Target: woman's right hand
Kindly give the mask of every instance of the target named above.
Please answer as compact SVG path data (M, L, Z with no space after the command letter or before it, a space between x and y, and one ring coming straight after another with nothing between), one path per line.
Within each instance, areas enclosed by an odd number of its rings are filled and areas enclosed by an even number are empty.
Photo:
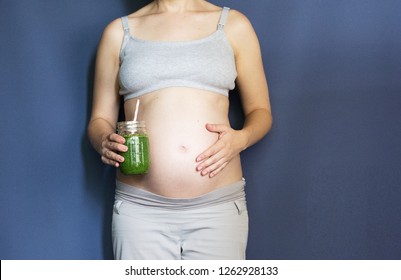
M121 152L125 152L129 149L128 148L125 144L124 146L125 141L124 137L115 133L111 133L104 137L103 137L101 145L102 145L101 152L101 158L103 163L117 167L124 161L124 157L123 157L117 153Z

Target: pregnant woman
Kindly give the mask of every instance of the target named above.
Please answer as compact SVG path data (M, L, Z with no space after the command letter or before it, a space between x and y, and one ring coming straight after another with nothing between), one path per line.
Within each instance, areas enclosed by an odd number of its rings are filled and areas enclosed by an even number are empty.
M113 246L115 259L245 259L248 230L248 218L245 196L245 180L242 174L240 152L257 142L269 131L272 121L268 90L257 37L248 19L238 11L222 8L203 0L161 0L154 1L132 14L112 21L105 29L98 47L92 115L88 127L89 138L105 164L117 167L125 160L120 154L127 150L124 137L116 133L120 101L123 97L125 120L132 120L137 112L137 119L145 122L148 134L151 165L147 173L138 175L125 175L117 169L116 190L112 228ZM228 91L238 86L245 117L243 129L235 130L230 127L228 116L229 104ZM140 102L139 111L134 110L139 98Z

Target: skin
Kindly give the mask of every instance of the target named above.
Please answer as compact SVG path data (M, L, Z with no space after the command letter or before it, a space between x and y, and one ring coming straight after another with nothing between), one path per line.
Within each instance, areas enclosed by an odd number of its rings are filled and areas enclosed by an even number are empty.
M117 179L130 185L136 186L161 195L178 198L198 196L241 179L242 175L240 159L240 152L253 145L269 132L272 124L272 117L267 84L258 39L252 26L247 18L238 11L231 10L224 29L225 34L234 52L237 74L236 86L239 90L245 118L244 127L239 130L231 129L228 119L228 98L222 95L197 89L178 87L164 88L140 97L141 103L138 118L146 121L150 140L152 167L147 175L134 175L126 176L117 171ZM91 118L88 127L88 133L91 143L101 156L102 162L117 167L124 160L118 153L127 150L123 138L115 133L115 125L117 121L120 101L118 76L119 66L119 53L123 36L123 32L120 19L116 19L106 27L99 44L96 63L93 106ZM190 41L206 37L214 32L222 9L203 0L159 0L151 3L129 16L131 36L148 41ZM126 119L133 119L136 98L125 101L124 110Z

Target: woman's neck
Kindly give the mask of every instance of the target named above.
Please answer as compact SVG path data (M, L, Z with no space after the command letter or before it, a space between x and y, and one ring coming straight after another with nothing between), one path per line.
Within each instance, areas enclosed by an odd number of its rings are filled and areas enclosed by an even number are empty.
M156 0L154 1L155 7L158 11L159 12L183 12L192 9L196 7L203 2L206 2L203 0Z

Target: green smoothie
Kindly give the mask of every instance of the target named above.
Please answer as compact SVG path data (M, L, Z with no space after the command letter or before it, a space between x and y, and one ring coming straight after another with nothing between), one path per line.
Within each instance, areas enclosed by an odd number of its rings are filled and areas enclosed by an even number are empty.
M128 135L121 135L126 139L125 145L128 146L128 151L120 154L124 157L124 162L120 164L120 168L121 172L128 175L131 174L142 174L147 173L150 164L149 153L149 144L147 135L141 134L130 134Z

